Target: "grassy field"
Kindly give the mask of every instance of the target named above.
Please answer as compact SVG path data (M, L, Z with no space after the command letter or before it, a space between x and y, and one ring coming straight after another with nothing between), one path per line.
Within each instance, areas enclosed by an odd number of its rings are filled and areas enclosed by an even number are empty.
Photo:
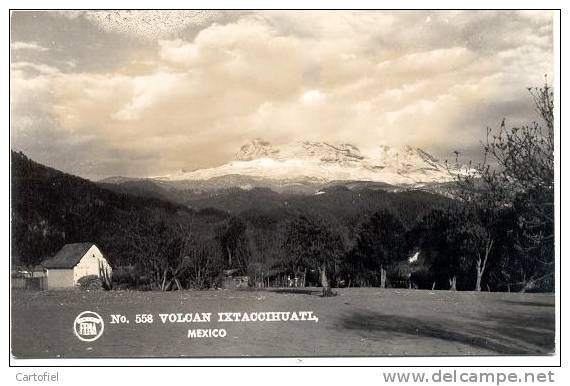
M219 290L215 291L147 292L117 291L84 292L76 291L12 292L11 327L12 354L18 358L95 357L172 357L195 356L203 357L274 356L363 356L546 354L554 352L555 317L554 294L483 293L366 288L338 289L338 297L320 298L318 289L258 291ZM256 311L313 311L319 322L310 321L218 323L217 312L251 312ZM104 334L94 342L81 342L73 333L74 320L79 313L86 310L95 311L103 317L105 324ZM161 323L159 313L212 312L212 323ZM188 338L188 329L224 328L228 334L222 338ZM135 324L135 314L153 314L153 323ZM111 324L111 314L125 315L130 323Z

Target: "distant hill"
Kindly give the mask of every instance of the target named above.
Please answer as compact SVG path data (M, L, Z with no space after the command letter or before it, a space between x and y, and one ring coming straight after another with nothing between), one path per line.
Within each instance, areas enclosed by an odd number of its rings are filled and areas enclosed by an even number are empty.
M39 260L52 255L66 243L81 242L95 242L101 244L105 252L113 254L113 245L110 241L131 213L153 212L158 213L158 217L166 219L179 216L196 216L197 214L187 207L161 198L160 194L150 194L151 186L146 186L145 194L131 194L127 192L112 191L99 184L56 170L33 161L23 154L11 151L11 210L12 256L22 261Z
M176 189L169 185L149 180L127 181L116 184L98 183L103 187L118 192L146 197L154 197L173 202L195 210L213 208L237 215L246 212L255 212L262 211L280 219L292 217L300 213L311 213L321 216L333 216L343 223L353 224L372 212L383 209L388 209L399 215L403 221L411 224L426 211L436 207L440 208L450 205L453 201L441 194L415 189L399 189L383 183L359 182L337 184L332 182L311 194L304 193L278 192L266 187L235 187L199 190L191 189Z

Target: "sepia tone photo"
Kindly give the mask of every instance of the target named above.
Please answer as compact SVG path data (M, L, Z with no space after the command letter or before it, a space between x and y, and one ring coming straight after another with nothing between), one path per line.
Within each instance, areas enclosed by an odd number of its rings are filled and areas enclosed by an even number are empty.
M46 11L14 10L10 12L10 245L11 353L13 358L337 357L553 355L555 351L555 204L555 110L554 96L559 80L554 72L553 11L415 10L264 10L102 10Z

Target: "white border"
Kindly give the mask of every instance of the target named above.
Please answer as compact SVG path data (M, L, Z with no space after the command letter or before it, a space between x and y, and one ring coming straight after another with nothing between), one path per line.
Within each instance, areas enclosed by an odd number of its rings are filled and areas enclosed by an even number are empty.
M187 2L163 0L159 2L143 1L113 1L103 0L98 2L52 1L7 1L1 29L3 46L1 53L4 69L2 101L4 116L8 116L8 28L8 8L100 8L237 8L372 8L500 8L508 7L516 9L527 8L562 8L565 4L561 1L518 1L512 4L486 0L475 2L434 1L426 2L419 1L380 3L357 0L346 2L334 0L321 3L295 0L268 3L263 1L199 1ZM323 365L342 366L346 365L373 366L469 366L557 366L560 359L558 349L556 355L544 357L429 357L393 358L308 358L202 359L101 359L11 360L12 366L166 366L202 366L206 365L227 366L266 366L271 365L292 366ZM112 374L123 373L118 369L107 369L103 376L98 369L75 369L61 369L71 378L78 376L83 385L107 383L101 377L107 378ZM273 384L305 383L300 372L296 372L293 380L288 369L272 369L260 381ZM157 379L152 369L129 369L129 384L136 382L143 384L171 382L160 375ZM327 369L319 374L327 374L322 378L315 378L316 382L322 383L326 380L333 380L337 384L356 381L352 372L345 369ZM247 369L232 369L231 381L235 384L247 384L256 383L256 376L252 376ZM567 64L567 55L558 51L560 26L556 16L554 22L555 29L554 38L556 55L555 66L555 79L560 79L559 56ZM0 179L6 183L2 198L4 203L8 202L8 156L4 153ZM6 204L2 208L2 247L7 249L9 212ZM193 383L188 374L201 374L203 370L194 369L189 372L182 369L168 369L167 374L184 376L188 383ZM377 369L358 369L358 373L372 375L374 382L383 383ZM6 332L8 328L6 316L1 323L3 348L9 347ZM0 137L2 148L9 149L8 124L5 120L6 133ZM560 295L566 288L562 288L557 276L556 282L557 288L556 309L560 311ZM556 105L567 111L567 102L560 106L560 90L555 86ZM213 381L222 373L215 369L204 369ZM0 278L2 288L9 289L8 276L6 272ZM562 78L565 100L568 100L568 78ZM568 170L565 159L561 159L560 148L556 149L556 159L563 163L563 169ZM560 267L560 243L556 244L556 268ZM560 241L560 217L556 217L556 239ZM562 276L567 278L569 262L565 262ZM2 297L2 307L9 307L7 295ZM557 317L557 341L560 345L560 328ZM558 209L560 204L560 197L557 190L555 201ZM17 371L17 367L9 372L13 376ZM568 313L567 305L562 316ZM563 216L568 212L563 206ZM565 180L562 189L566 186Z

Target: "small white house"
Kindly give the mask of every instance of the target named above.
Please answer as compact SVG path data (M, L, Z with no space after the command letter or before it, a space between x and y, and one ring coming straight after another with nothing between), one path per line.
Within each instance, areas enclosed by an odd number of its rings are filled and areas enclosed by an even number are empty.
M48 289L67 288L72 288L78 285L79 279L86 276L93 275L99 276L104 283L110 280L112 273L112 269L108 262L98 247L92 243L75 243L73 244L67 244L54 256L46 260L41 264L46 270Z

